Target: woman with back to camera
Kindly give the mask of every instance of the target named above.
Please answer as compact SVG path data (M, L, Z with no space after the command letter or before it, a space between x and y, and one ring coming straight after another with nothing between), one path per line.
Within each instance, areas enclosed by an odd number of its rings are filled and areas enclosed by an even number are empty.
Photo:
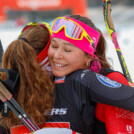
M20 105L36 124L45 123L46 121L46 116L44 116L44 111L47 109L51 109L53 105L53 85L50 79L48 72L42 70L39 66L36 59L36 55L34 49L21 39L18 39L10 44L3 56L2 63L2 68L9 69L17 70L19 72L20 76L20 82L18 87L14 90L13 95L13 96ZM22 122L16 116L13 112L10 112L8 117L1 117L1 125L7 128L11 128L11 132L13 126L22 125Z
M18 92L15 99L17 100L24 109L24 111L29 104L29 108L30 109L25 110L31 115L34 120L34 122L37 117L39 118L36 120L36 124L38 122L45 122L46 118L43 114L43 110L44 111L49 108L51 109L53 104L54 99L53 92L53 85L51 81L48 73L40 68L38 64L40 63L48 57L44 54L46 50L50 44L51 30L50 26L47 23L43 22L44 23L36 22L31 22L23 29L20 36L18 40L14 41L7 49L3 56L2 63L2 68L13 69L18 70L20 74L21 83L20 83L18 91L14 92ZM16 124L21 124L21 123L14 114L12 114L5 118L4 117L0 120L3 120L2 124L5 128L6 125L8 129L10 126L14 126ZM25 106L24 102L26 101L27 96L31 97L31 99ZM36 102L35 98L38 98L39 94L40 96L42 91L42 95ZM5 132L1 127L0 130L1 133L5 133ZM41 65L42 69L44 67L49 68L49 65L45 66ZM42 108L39 108L41 104L42 106L43 104ZM35 111L34 113L35 109L37 109L36 112ZM31 92L31 96L29 96L30 94ZM35 106L33 105L35 102ZM12 120L8 120L11 119L12 117ZM30 107L31 104L32 107ZM33 77L32 79L30 78ZM21 96L23 97L18 97ZM19 99L22 98L24 99Z

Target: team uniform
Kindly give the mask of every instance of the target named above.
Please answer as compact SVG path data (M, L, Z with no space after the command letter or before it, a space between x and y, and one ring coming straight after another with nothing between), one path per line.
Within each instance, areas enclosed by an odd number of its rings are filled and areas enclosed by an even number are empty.
M72 73L64 77L60 78L55 77L55 90L56 96L55 105L52 111L47 110L45 114L52 115L50 122L54 122L57 123L57 128L58 126L58 122L63 124L62 128L63 126L65 128L64 123L69 125L71 129L77 132L82 133L89 134L93 134L94 126L94 117L96 102L100 102L105 104L112 105L127 109L133 111L134 111L134 108L132 103L134 100L134 90L131 88L111 80L104 76L90 71L91 70L79 70L77 71Z
M106 104L113 105L125 108L134 111L133 106L128 102L133 102L133 97L134 92L133 90L129 90L129 87L116 82L109 79L99 74L94 73L89 70L80 70L75 72L64 77L59 78L55 77L54 79L55 85L55 95L56 93L55 105L53 109L51 110L47 110L44 115L51 115L52 117L53 118L49 119L47 123L39 125L41 127L39 128L47 127L51 127L68 128L73 130L75 131L70 131L65 129L66 133L71 134L78 132L81 133L89 134L93 134L96 129L96 127L94 127L96 102L101 102ZM30 132L26 126L22 125L23 126L19 126L11 128L11 133L14 134L25 134L23 133L29 134ZM47 130L43 129L38 132L39 133L43 132L56 131L52 129ZM103 130L105 130L104 126L100 126L99 131L103 128ZM63 130L58 129L58 132L63 132ZM101 131L102 134L106 133L106 131ZM126 101L126 104L123 104L122 101ZM101 117L97 119L101 121ZM106 75L105 72L104 75ZM99 125L101 124L96 124Z

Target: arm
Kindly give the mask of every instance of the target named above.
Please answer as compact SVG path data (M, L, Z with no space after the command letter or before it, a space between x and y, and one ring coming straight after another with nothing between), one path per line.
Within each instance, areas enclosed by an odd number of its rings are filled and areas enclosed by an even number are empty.
M115 106L129 110L133 112L134 112L134 108L133 104L134 100L134 88L121 84L109 79L106 77L87 70L82 70L77 72L76 79L75 81L79 82L84 88L85 92L88 92L89 96L90 99L96 102L100 102L106 104Z

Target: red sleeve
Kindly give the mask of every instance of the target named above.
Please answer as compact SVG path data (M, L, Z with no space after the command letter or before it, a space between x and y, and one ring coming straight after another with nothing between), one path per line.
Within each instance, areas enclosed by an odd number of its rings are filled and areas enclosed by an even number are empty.
M113 72L106 75L106 77L108 77L110 79L115 80L115 81L125 85L128 85L129 87L129 84L127 80L121 73L117 72Z

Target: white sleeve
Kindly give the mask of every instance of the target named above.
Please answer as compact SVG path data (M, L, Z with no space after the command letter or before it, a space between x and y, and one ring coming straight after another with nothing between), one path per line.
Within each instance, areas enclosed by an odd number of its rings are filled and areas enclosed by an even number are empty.
M73 134L73 131L71 129L63 128L45 128L38 130L31 134Z

